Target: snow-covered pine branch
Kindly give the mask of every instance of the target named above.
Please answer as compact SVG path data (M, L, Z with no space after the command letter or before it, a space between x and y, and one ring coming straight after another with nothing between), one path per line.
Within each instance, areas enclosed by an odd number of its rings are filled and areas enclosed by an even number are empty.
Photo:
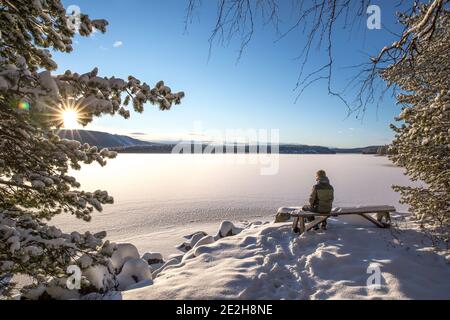
M110 256L115 254L116 246L103 241L105 233L82 235L76 232L66 234L55 228L47 225L46 221L61 213L71 214L86 221L90 221L92 212L102 210L102 205L113 203L113 198L105 191L98 190L91 192L80 190L80 184L69 173L70 169L80 170L82 164L98 163L103 166L107 160L116 156L115 152L60 138L55 132L62 124L60 113L66 105L76 106L80 114L79 122L86 126L94 117L106 114L118 114L128 119L130 113L129 105L135 112L142 112L146 102L156 105L162 110L169 110L173 104L179 104L184 96L184 92L174 93L160 80L153 88L130 75L127 79L111 77L99 77L97 68L83 75L69 70L59 76L51 73L57 66L51 57L50 50L71 53L74 31L69 27L65 9L60 0L11 1L0 1L0 29L2 33L0 40L0 295L11 293L12 282L8 281L10 275L25 274L32 277L34 284L22 290L26 298L40 298L44 293L54 298L71 297L66 294L78 295L78 291L68 292L66 286L66 267L70 264L77 264L85 269L81 292L99 291L117 287L116 272L110 265ZM86 15L80 14L79 34L86 37L95 29L105 32L107 24L106 20L92 20ZM24 104L29 107L23 110L18 107Z
M419 33L410 35L415 39L415 49L407 56L382 72L382 76L389 84L398 86L402 92L396 96L398 103L404 107L397 119L402 123L398 126L391 125L396 134L391 147L390 158L397 164L405 168L407 175L413 180L420 180L426 184L422 187L414 187L394 186L395 190L400 192L402 196L402 202L408 204L411 210L431 234L449 242L450 218L450 167L449 163L450 143L450 94L449 85L450 63L450 11L442 7L442 12L433 25L433 33L427 37L423 37L424 31L419 31L427 25L423 23L429 16L432 7L423 6L417 15L405 21L407 29Z

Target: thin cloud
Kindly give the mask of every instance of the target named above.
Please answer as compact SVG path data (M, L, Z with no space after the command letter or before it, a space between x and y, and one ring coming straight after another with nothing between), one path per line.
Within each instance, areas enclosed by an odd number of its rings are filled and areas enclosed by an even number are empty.
M115 43L114 41L113 47L117 48L123 45L123 42L121 41L116 41Z
M134 132L130 133L130 135L146 135L146 133L140 132Z

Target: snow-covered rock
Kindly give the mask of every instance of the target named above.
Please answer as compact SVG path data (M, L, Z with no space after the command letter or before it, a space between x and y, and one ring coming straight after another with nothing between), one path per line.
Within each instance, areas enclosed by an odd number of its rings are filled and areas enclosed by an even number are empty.
M188 242L184 242L177 246L177 249L186 253L182 258L184 260L189 259L198 255L197 248L201 246L211 244L220 239L226 237L232 236L240 233L244 228L236 227L231 221L223 221L221 224L217 233L214 237L208 235L202 231L196 232L192 234L185 237L190 241ZM158 270L157 274L162 270Z
M215 242L215 238L211 236L205 236L198 241L197 242L193 248L194 250L199 247L203 245L206 245L211 244Z
M40 297L45 293L47 288L43 285L42 284L30 289L29 289L24 293L22 295L23 298L31 300L36 300Z
M150 265L164 263L164 261L163 257L161 253L156 253L148 252L143 255L142 258L144 260Z
M111 288L115 287L116 284L113 276L106 266L97 264L86 269L82 272L84 277L88 280L90 284L100 291L105 292Z
M192 247L189 242L183 242L176 246L176 250L177 249L183 252L187 252L192 249Z
M191 251L189 251L185 256L184 254L183 261L198 256L204 252L203 248L208 245L213 243L216 241L214 237L210 236L205 236L197 242L197 243Z
M196 245L198 241L208 235L204 232L201 231L199 232L194 233L190 239L190 245L192 249L195 245Z
M129 243L120 243L122 244L117 244L116 249L113 254L111 258L111 261L113 266L117 273L118 272L119 272L125 263L127 261L131 259L139 259L140 257L139 253L136 247L133 245Z
M85 269L91 266L93 262L93 260L89 255L85 254L84 254L77 260L77 264L83 269Z
M235 226L231 221L223 221L220 226L219 230L217 234L214 238L217 240L221 238L222 238L239 234L243 229Z
M147 281L152 279L152 275L147 262L145 260L137 258L139 259L128 259L123 266L121 272L117 275L118 289L122 291L123 290L131 289L131 286L136 287L136 284L141 283L141 287L143 285L141 282L145 281L150 284L152 283Z
M174 266L180 264L180 259L176 258L172 258L167 261L158 269L152 272L152 277L155 278L164 270L168 269L169 267Z
M207 234L206 232L202 231L199 231L195 232L191 234L184 236L184 238L188 239L192 239L196 234L200 234L204 236L208 235Z
M79 299L80 297L80 293L76 290L70 290L61 286L57 285L59 286L54 285L56 286L51 286L46 289L46 293L52 298L58 300L70 300Z
M199 231L184 237L189 240L188 242L184 242L175 247L182 252L187 252L191 250L197 243L200 240L206 236L208 234L202 231Z

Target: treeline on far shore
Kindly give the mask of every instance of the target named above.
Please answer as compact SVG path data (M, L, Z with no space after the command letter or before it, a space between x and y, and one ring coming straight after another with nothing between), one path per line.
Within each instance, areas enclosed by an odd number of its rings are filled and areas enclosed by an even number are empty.
M138 153L161 154L177 153L184 154L192 154L196 153L203 154L243 154L258 153L291 154L368 154L387 155L387 146L373 146L358 148L331 148L320 146L296 145L283 144L275 147L272 145L245 145L241 144L213 145L209 144L189 143L172 144L168 143L161 143L157 144L134 146L128 146L112 148L110 149L122 153Z

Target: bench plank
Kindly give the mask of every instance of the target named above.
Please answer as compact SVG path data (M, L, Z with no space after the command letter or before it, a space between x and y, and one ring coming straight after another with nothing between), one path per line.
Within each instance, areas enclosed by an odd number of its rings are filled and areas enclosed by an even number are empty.
M287 213L293 216L300 214L304 216L333 216L353 214L377 213L392 212L396 211L395 207L383 205L384 206L369 206L347 207L337 207L332 209L331 213L316 213L308 211L303 211L301 207L283 207L278 209L278 213Z
M353 214L358 215L371 222L381 228L386 228L390 226L390 212L394 212L397 210L392 206L383 205L381 206L364 206L339 208L334 208L331 213L319 213L308 211L303 211L301 207L291 207L287 208L283 207L278 210L278 213L289 213L294 219L292 228L295 233L299 232L301 234L312 229L314 226L318 225L330 217L336 217L342 215L351 215ZM305 223L306 217L320 217L307 225ZM369 215L370 213L377 214L377 219L375 219ZM385 216L387 223L381 221Z

